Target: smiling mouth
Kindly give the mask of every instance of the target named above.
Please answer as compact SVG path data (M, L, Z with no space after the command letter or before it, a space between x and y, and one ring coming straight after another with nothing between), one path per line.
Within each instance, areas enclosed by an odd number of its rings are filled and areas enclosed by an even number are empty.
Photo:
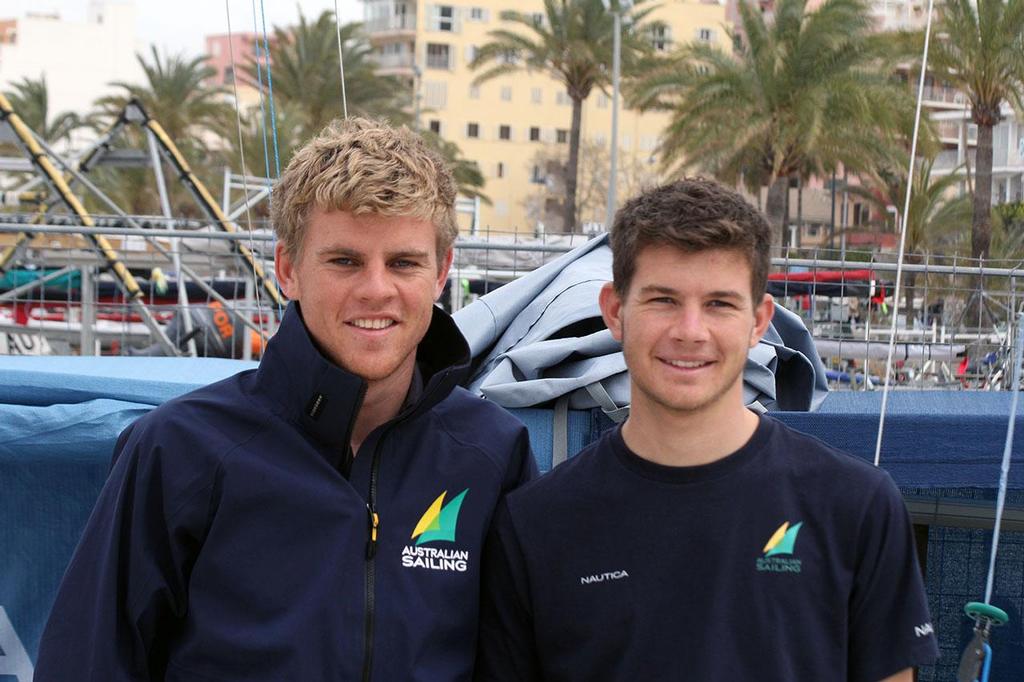
M713 363L710 361L694 361L672 360L668 360L662 359L662 362L671 366L683 369L698 369L708 366Z
M398 324L397 321L389 318L364 318L350 321L348 324L360 329L371 330L383 330Z

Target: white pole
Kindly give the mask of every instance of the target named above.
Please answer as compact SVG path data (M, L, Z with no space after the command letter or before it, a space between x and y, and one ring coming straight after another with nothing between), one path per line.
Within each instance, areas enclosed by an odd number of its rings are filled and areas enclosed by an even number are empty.
M605 229L610 231L616 209L618 145L618 123L620 90L621 30L621 9L613 9L614 26L613 47L613 88L610 159L608 189L606 212Z

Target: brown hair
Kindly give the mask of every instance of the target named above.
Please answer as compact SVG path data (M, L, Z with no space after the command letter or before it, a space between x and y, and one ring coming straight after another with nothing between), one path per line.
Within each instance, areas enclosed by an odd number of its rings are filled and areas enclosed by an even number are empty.
M456 191L453 175L439 154L425 145L422 138L404 126L395 128L382 121L353 118L345 120L336 120L296 152L273 190L271 216L277 236L290 254L297 256L300 251L310 212L315 208L388 216L404 216L433 221L437 232L436 244L439 260L454 242L458 232L454 206Z
M689 253L713 249L727 249L741 252L749 263L751 271L751 288L754 304L758 303L765 292L770 261L771 230L764 216L739 193L713 180L698 177L683 179L651 189L629 200L616 214L610 237L613 254L613 278L615 290L622 296L626 294L635 272L637 257L646 246L668 245Z

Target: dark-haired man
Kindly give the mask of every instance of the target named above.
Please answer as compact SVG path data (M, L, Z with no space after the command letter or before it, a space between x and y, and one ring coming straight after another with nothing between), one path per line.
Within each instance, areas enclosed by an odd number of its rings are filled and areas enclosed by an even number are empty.
M938 655L915 555L910 522L898 490L886 473L745 408L740 385L746 355L768 326L774 305L765 291L769 260L770 230L764 218L737 193L709 180L689 179L659 187L627 203L617 215L611 236L614 282L602 289L600 303L607 326L622 344L631 379L632 409L626 422L549 475L515 492L500 506L487 550L477 680L636 680L864 682L912 680L912 666L932 661Z

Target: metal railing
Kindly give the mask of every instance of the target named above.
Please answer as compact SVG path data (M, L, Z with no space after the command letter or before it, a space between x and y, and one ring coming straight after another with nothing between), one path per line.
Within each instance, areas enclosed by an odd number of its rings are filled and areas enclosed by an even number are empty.
M119 284L84 235L103 234L141 286L145 307L183 354L255 358L274 330L281 311L255 288L251 270L230 243L241 239L270 274L274 237L263 222L253 234L198 230L201 220L175 229L30 225L0 216L0 251L26 229L34 233L0 276L0 353L117 354L162 354L149 328L139 322ZM882 383L892 315L899 314L892 382L897 389L1004 389L1008 383L1007 361L1013 331L1007 320L1024 305L1018 283L1024 271L1017 263L984 262L931 256L904 265L904 287L897 307L892 290L896 267L891 256L847 252L847 260L837 260L830 251L790 252L774 257L769 289L780 303L801 316L812 333L835 389L873 390ZM453 311L586 241L586 235L548 235L542 240L482 230L480 236L460 238L442 305ZM139 216L136 223L160 225L162 218ZM100 225L117 219L97 218Z

